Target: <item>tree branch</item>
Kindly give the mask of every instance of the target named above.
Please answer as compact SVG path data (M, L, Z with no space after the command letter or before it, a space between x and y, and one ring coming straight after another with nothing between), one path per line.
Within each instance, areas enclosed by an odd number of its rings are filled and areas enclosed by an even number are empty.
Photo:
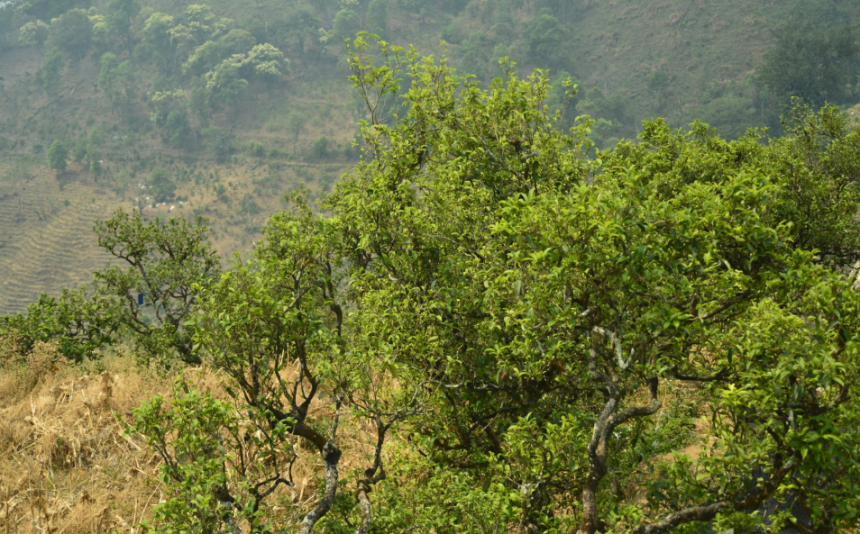
M336 435L341 406L343 398L336 395L336 409L333 427L330 438L325 443L320 453L325 465L325 485L324 494L313 510L306 515L300 526L299 534L311 534L315 525L322 517L326 515L333 505L337 490L338 478L338 464L342 454L340 450L336 445Z

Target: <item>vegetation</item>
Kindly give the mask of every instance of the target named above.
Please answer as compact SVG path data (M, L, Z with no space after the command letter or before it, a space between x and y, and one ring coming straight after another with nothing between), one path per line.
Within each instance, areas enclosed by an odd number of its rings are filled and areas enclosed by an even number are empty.
M0 452L32 450L51 487L28 483L29 512L18 501L22 486L0 486L0 518L70 532L43 503L49 493L90 503L71 473L106 455L109 437L162 497L135 503L131 523L108 525L113 503L88 518L91 529L134 528L146 532L359 532L568 533L845 532L860 528L859 451L860 271L860 131L851 119L860 96L856 6L828 0L748 6L743 20L721 2L618 5L606 2L349 0L243 5L224 0L178 7L135 0L0 2L0 123L0 225L34 231L21 238L0 235L0 269L65 285L0 318L0 399L11 406L47 383L25 421L37 431L0 421ZM86 285L63 265L85 245L77 239L49 267L29 258L27 247L69 241L59 231L93 222L103 266ZM77 433L50 429L40 417L49 396L70 406L79 381L88 391ZM115 402L114 375L103 372L116 356L160 386L131 402ZM99 388L87 387L83 373L103 373ZM70 364L72 385L54 377ZM352 97L342 82L348 69Z
M0 7L0 64L4 70L0 102L5 142L0 153L0 211L18 212L18 200L28 182L2 169L30 162L59 138L83 155L82 139L95 127L103 133L102 143L86 157L72 157L55 193L44 190L46 182L38 180L41 198L63 207L73 186L88 190L80 194L109 212L120 206L152 206L140 188L157 167L167 169L176 185L175 196L193 202L195 211L213 220L214 245L223 256L247 252L247 244L262 235L239 205L249 196L267 216L279 209L281 193L299 184L307 184L314 199L327 192L334 178L356 161L354 122L366 114L346 83L343 41L366 29L400 45L413 44L423 53L446 54L460 74L474 74L484 87L503 73L497 61L509 56L523 73L547 67L556 88L568 77L581 88L565 109L564 129L572 127L576 116L586 114L595 119L588 137L603 149L640 135L642 119L660 115L675 128L700 118L734 140L752 126L768 126L774 136L784 133L779 117L791 109L790 97L799 96L817 110L825 100L849 107L857 101L857 61L852 52L860 10L854 4L829 0L759 3L744 7L722 0L698 5L669 0L664 5L510 0L416 2L401 0L254 2L246 6L227 0L179 6L132 0L53 3L16 0ZM34 276L32 292L10 275L5 283L17 285L21 299L6 297L14 292L0 291L0 309L13 312L25 309L23 293L60 292L61 280ZM15 243L22 244L47 230L51 217L14 216ZM22 263L18 247L0 249L0 262ZM243 150L252 140L264 146L265 159ZM23 213L45 213L36 200L22 207ZM264 190L257 182L275 171L279 176ZM79 222L81 240L95 217ZM554 108L561 103L557 90L545 102ZM74 210L58 209L55 214L71 218ZM88 272L79 268L74 278L85 279ZM793 82L786 73L806 73ZM90 257L80 263L98 263L102 258Z
M207 238L209 232L200 219L192 224L182 219L159 220L144 222L139 215L130 215L120 210L113 218L99 223L95 229L100 246L117 261L100 271L95 271L93 287L64 291L60 298L43 296L27 309L27 314L0 317L0 333L14 333L20 339L19 352L24 355L38 342L57 341L59 354L78 361L93 356L95 350L115 342L119 335L136 343L144 362L155 358L164 366L170 366L173 359L188 363L200 363L200 357L192 349L192 339L186 323L191 316L196 300L196 286L205 287L207 282L218 273L219 263Z
M191 337L186 324L196 301L195 286L204 286L217 273L219 263L207 240L207 229L199 219L193 225L183 219L157 220L146 224L139 215L130 216L123 212L118 212L115 217L98 225L96 229L100 246L121 262L95 274L100 290L110 297L123 312L116 315L115 321L128 331L149 357L170 358L173 353L185 363L199 363L200 357L193 352Z
M60 171L64 171L66 168L69 152L67 146L61 141L58 140L51 144L47 153L49 167L54 170Z
M814 106L820 106L828 102L839 103L850 101L855 97L855 85L858 81L857 76L860 71L860 50L854 30L849 26L825 29L819 28L811 21L797 19L776 33L774 46L767 55L759 77L764 84L781 98L797 97Z
M111 267L95 275L99 290L71 300L48 326L72 344L86 308L106 298L105 325L90 323L80 351L115 331L129 336L165 366L175 358L211 366L223 376L224 398L200 391L180 375L171 397L155 397L137 409L129 431L143 434L162 461L167 496L143 527L153 532L179 532L195 527L207 532L334 531L582 532L703 532L711 529L841 531L857 526L858 410L856 404L860 297L843 270L860 260L855 219L860 190L852 164L860 155L860 136L834 108L795 107L786 137L765 140L758 131L729 142L701 123L677 132L660 120L647 122L638 141L593 154L589 118L580 118L568 135L559 130L565 118L542 105L554 89L541 71L523 80L510 70L487 91L442 63L360 35L350 53L352 77L370 115L360 126L364 157L335 187L316 214L303 194L293 195L289 209L273 216L250 257L219 273L202 228L177 219L147 223L121 212L97 229L101 245L131 268ZM317 500L298 515L276 512L280 496L296 483L291 469L307 450L317 453ZM40 314L4 322L7 332L28 332ZM382 104L399 97L405 104L403 113L380 113ZM341 466L346 455L359 459L353 478ZM340 439L350 428L368 429L359 441ZM137 306L139 287L148 305ZM367 445L372 454L349 450Z

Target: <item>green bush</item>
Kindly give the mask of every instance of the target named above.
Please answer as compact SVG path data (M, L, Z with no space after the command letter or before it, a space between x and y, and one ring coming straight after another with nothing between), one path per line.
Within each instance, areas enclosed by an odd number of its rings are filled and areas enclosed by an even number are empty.
M151 173L147 183L148 191L152 193L153 199L157 202L164 202L173 199L176 189L176 185L169 171L162 167L156 167Z
M85 288L78 290L65 290L57 297L41 294L36 302L29 305L25 313L11 316L0 316L0 336L14 334L18 340L18 347L21 356L29 353L37 342L51 342L57 345L59 353L71 360L79 362L94 356L94 351L115 341L120 326L116 318L116 306L108 300L98 296L92 296L89 290Z
M265 157L267 153L266 148L264 144L258 141L249 141L245 147L245 151L250 155L261 159Z
M50 146L47 152L47 158L49 166L52 170L63 171L66 169L69 151L64 141L56 140Z
M326 136L322 136L316 140L312 146L310 154L313 159L320 160L327 158L329 154L329 146L330 142Z

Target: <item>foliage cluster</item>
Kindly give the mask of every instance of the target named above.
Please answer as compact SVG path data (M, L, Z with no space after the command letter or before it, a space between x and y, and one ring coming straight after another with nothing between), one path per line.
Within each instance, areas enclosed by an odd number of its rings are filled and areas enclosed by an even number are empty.
M23 355L37 342L56 341L60 354L75 361L94 357L98 349L122 339L129 339L139 348L144 360L156 359L162 367L171 366L173 361L200 363L199 356L192 349L191 333L186 325L196 301L195 284L203 287L219 272L219 261L211 246L208 229L200 218L191 223L184 219L154 220L146 223L140 216L119 211L112 219L98 223L95 229L100 246L114 258L114 262L94 274L93 285L76 290L66 290L58 297L42 296L22 314L0 317L0 335L14 335L21 340L19 347Z
M855 30L849 25L834 28L828 25L816 24L815 20L796 18L775 33L773 47L765 58L763 66L758 74L760 81L785 102L792 97L796 97L815 107L829 103L839 104L858 101L857 86L860 70L860 48Z

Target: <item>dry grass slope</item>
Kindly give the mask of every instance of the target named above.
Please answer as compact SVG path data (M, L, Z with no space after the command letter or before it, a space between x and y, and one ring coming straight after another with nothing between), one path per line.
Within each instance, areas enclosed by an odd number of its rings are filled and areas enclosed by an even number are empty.
M0 387L0 534L90 534L114 532L140 533L139 522L151 517L152 507L167 496L157 477L161 461L140 436L127 436L125 429L133 408L158 393L170 398L172 379L135 366L133 353L122 347L103 354L100 360L77 367L63 364L51 344L39 344L25 360L10 362L12 340L0 338ZM322 463L316 451L300 446L296 449L299 459L293 469L295 487L281 487L272 502L278 520L294 525L315 503L318 494L317 477L322 471ZM339 432L339 444L346 453L341 461L341 478L355 484L353 476L371 463L373 431L347 414ZM224 397L221 376L207 367L185 370L185 376L194 388ZM330 408L320 402L311 407L310 420L322 421L330 419Z
M0 524L2 533L88 533L116 531L131 532L134 525L159 497L159 487L146 483L156 475L158 462L140 439L132 439L124 435L124 427L114 414L126 414L145 397L164 387L163 380L139 373L129 373L122 358L109 358L104 361L104 370L88 369L68 369L58 364L53 348L48 345L39 345L25 364L6 368L0 375Z

